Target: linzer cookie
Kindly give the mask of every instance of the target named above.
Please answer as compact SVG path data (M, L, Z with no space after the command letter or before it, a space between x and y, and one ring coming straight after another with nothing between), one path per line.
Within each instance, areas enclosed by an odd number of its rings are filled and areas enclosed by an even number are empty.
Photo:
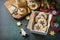
M31 10L35 10L39 7L40 3L34 0L27 0L28 5L27 3L28 6Z
M29 23L27 27L27 28L31 30L31 32L39 34L46 35L48 31L50 25L51 17L52 19L52 14L47 13L43 12L36 11L32 11L30 18Z

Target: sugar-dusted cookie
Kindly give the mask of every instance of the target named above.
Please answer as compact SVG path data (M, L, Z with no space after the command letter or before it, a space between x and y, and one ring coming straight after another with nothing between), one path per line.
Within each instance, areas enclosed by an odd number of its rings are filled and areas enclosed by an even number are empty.
M31 10L34 10L38 8L38 7L37 3L33 3L29 5L28 5Z
M21 26L22 24L20 21L16 23L18 25L16 26Z
M39 18L38 23L43 25L44 26L48 25L47 24L47 21L44 19L40 19Z
M35 19L35 20L37 23L39 19L44 19L44 17L39 15L37 15Z
M34 30L37 30L38 31L43 28L42 24L38 24L38 23L34 25Z
M26 16L26 20L29 20L30 18L30 16Z
M23 15L27 13L27 9L25 8L19 8L18 10L18 14Z
M46 20L47 16L46 13L42 12L40 12L39 15L44 17Z
M27 0L28 6L31 10L34 10L38 8L39 7L36 1L34 0Z

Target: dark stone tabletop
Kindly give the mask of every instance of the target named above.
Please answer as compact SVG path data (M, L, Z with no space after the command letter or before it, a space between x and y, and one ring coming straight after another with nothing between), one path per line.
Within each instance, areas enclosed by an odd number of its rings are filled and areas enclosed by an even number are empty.
M21 22L22 22L22 26L18 27L16 26L16 22L18 22L18 21L12 18L9 12L5 6L4 3L6 0L0 0L0 40L60 40L60 33L54 32L56 33L55 36L53 36L49 35L49 31L48 34L45 36L34 34L33 34L28 30L27 30L26 26L27 28L26 24L27 26L28 22L26 19L22 19ZM28 33L29 37L26 38L22 37L23 36L19 33L20 29L21 28L26 29L24 30Z

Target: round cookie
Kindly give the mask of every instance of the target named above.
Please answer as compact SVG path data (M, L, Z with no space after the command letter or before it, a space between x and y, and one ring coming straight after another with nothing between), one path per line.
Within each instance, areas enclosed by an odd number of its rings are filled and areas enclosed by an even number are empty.
M23 15L27 13L27 9L25 8L19 8L18 10L18 14Z
M38 23L43 25L44 26L48 25L47 24L47 21L44 19L40 19L39 18Z
M35 19L35 20L37 23L39 19L44 19L44 17L39 15L37 15Z
M42 16L46 19L47 19L47 17L46 13L42 12L41 12L37 15Z
M34 10L38 8L38 7L37 3L32 3L27 6L32 10Z
M38 31L44 27L42 25L37 23L37 24L34 25L34 30Z

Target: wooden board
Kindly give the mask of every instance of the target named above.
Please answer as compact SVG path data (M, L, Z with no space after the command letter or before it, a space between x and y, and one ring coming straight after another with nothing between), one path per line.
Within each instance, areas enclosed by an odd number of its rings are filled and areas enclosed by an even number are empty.
M15 14L12 13L15 12L11 9L12 4L13 5L17 7L16 2L15 0L7 0L4 4L9 11L11 15L12 14L14 14L12 16L14 17L12 18L20 19L30 13L27 13L22 16L19 14L15 15ZM27 12L29 11L28 7L26 7L27 9L26 8ZM24 5L23 9L25 7ZM19 6L19 8L20 8L20 7Z
M12 11L10 8L12 4L15 5L16 5L16 1L14 0L7 0L4 4L11 14L13 13L13 9Z
M14 15L11 15L13 18L20 19L21 17L21 15L17 14L19 15L16 15L14 14L13 13L13 10L11 10L11 5L17 6L16 5L16 1L14 0L7 0L4 4L9 11L11 13L9 14L13 14Z

